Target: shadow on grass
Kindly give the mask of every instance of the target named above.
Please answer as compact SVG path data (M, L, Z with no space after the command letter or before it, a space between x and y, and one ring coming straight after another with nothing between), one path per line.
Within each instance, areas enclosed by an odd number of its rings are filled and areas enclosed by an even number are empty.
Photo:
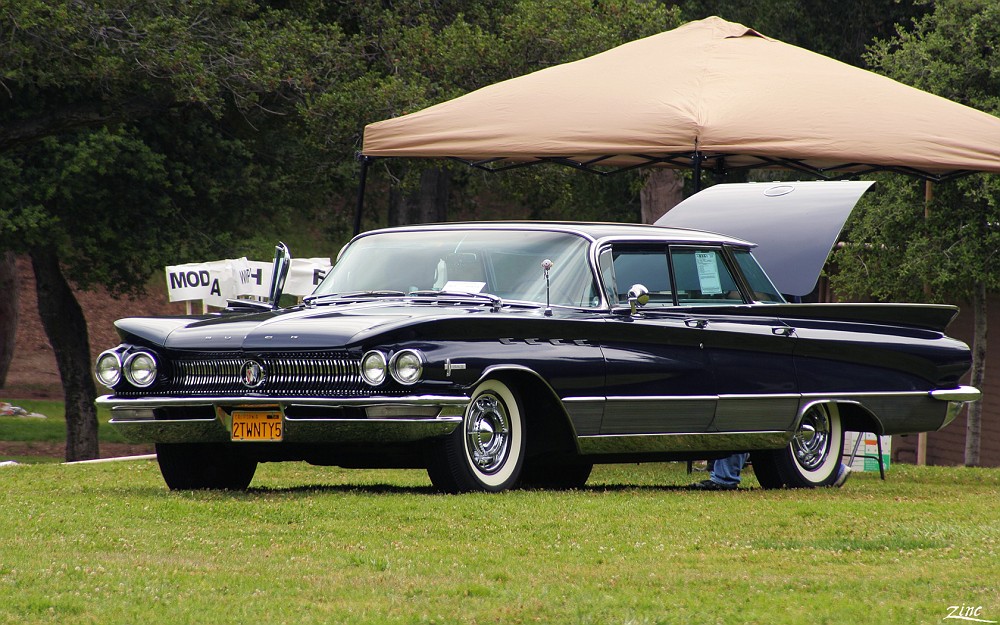
M372 494L376 495L399 494L437 495L442 494L431 486L408 486L393 484L379 483L375 484L302 485L287 487L273 487L267 486L251 487L244 492L248 494L270 495L277 494L321 494L325 493L336 494ZM239 491L220 491L238 493Z
M315 493L393 495L402 494L432 496L448 496L448 493L444 493L431 486L407 486L384 483L372 484L304 485L288 487L271 487L265 486L248 488L247 494L311 494ZM727 491L704 491L691 488L687 485L622 484L609 484L587 485L581 488L568 489L548 488L516 488L505 492L522 493L542 492L547 493L577 493L648 492L691 492L726 493L760 491L760 488L743 488Z

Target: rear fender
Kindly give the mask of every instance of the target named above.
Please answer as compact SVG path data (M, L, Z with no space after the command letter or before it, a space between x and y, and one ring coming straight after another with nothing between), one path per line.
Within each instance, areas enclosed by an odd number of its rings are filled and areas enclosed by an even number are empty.
M877 416L867 408L861 404L855 401L838 401L834 403L838 406L844 431L869 432L879 435L884 431L883 427Z

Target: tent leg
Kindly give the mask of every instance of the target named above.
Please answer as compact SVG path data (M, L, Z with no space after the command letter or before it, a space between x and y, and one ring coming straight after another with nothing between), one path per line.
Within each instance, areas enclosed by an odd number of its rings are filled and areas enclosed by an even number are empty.
M358 159L361 165L359 183L357 195L356 210L354 221L354 236L360 234L365 193L368 167L373 158L368 156L360 155Z
M700 192L701 188L702 168L702 154L697 151L692 156L693 182L693 192L696 193Z

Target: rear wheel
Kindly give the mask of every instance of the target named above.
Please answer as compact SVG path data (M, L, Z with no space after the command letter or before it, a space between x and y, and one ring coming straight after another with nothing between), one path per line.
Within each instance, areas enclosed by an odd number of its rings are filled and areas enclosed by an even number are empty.
M157 460L163 477L170 490L195 490L204 489L245 490L249 485L255 473L257 462L246 457L230 445L220 444L183 443L171 444L157 443L156 448Z
M523 416L519 400L513 390L499 380L487 380L477 387L467 408L461 425L434 448L428 462L428 473L434 486L442 491L452 493L474 491L497 492L511 488L520 476L524 459L525 442Z
M844 435L838 408L835 404L819 403L811 406L805 411L788 446L784 449L755 452L752 456L754 471L761 486L766 489L779 488L786 486L790 488L808 488L833 485L837 477L842 456Z

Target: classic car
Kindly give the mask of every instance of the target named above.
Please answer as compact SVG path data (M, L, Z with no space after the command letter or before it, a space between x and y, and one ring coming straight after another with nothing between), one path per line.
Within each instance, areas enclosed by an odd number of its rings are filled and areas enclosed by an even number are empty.
M754 244L733 235L653 225L552 222L484 222L409 226L365 232L351 240L315 292L296 305L278 307L288 250L278 246L270 303L235 301L225 310L197 316L123 319L115 322L122 344L99 355L94 373L113 392L97 400L112 410L112 422L128 440L154 443L162 474L169 489L248 488L259 462L296 461L347 467L426 468L433 486L445 492L500 491L518 486L568 488L584 485L595 463L711 459L749 450L756 478L763 488L806 488L833 484L844 452L844 432L907 433L938 430L954 419L963 402L978 399L980 392L959 382L970 366L969 347L943 333L957 309L938 305L789 303L754 257Z

